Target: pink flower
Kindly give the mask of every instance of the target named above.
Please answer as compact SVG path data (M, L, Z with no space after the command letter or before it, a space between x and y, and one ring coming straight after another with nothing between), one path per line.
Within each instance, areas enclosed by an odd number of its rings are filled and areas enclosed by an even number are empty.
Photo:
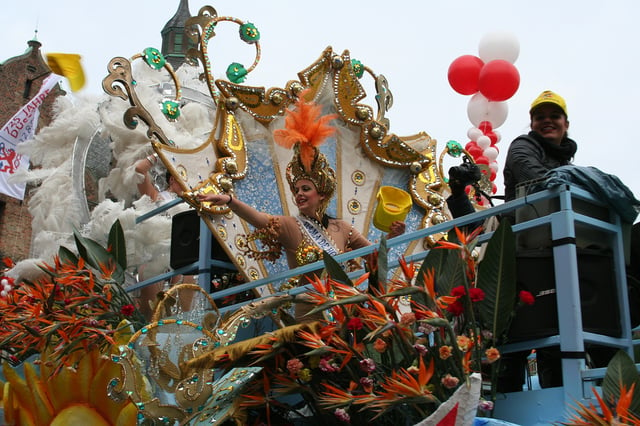
M297 375L299 371L303 368L304 368L304 364L297 358L294 358L287 361L287 369L291 374L296 375Z
M524 290L521 290L519 294L519 298L521 302L527 305L533 305L535 300L534 296L529 292Z
M421 344L416 344L415 343L414 348L421 356L425 356L428 352L428 348Z
M494 403L491 401L481 400L478 405L478 407L480 410L487 411L492 411L494 406Z
M455 388L458 384L460 380L456 377L449 375L451 374L446 374L441 380L441 382L446 388L451 389Z
M350 417L346 410L342 409L343 408L339 408L334 411L334 415L340 420L344 422L350 423Z
M370 358L367 358L360 361L359 364L362 371L367 373L371 373L376 370L376 365L374 360Z
M320 361L319 366L320 370L326 372L337 372L338 368L336 364L331 362L331 358L322 358Z
M373 391L374 380L368 377L361 377L359 381L360 384L363 388L365 392L370 393Z

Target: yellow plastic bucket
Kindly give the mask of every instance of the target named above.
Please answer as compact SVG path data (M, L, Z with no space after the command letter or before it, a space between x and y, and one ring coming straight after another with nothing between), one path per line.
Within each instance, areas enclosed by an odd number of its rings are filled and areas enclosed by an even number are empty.
M381 186L377 195L377 204L373 219L373 223L375 227L385 232L389 232L391 224L395 221L404 221L412 206L412 200L410 194L403 190L392 186Z

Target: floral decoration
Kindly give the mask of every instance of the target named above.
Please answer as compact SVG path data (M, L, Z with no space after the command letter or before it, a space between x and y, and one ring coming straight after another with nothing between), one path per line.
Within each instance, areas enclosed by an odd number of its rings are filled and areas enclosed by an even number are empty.
M444 241L423 260L421 266L400 259L401 278L382 280L387 274L386 243L382 241L380 249L367 264L367 272L353 282L329 254L323 254L328 278L312 281L313 291L308 294L314 306L308 316L324 312L324 319L312 327L296 329L293 341L274 336L247 349L241 358L236 348L222 349L214 367L236 367L245 363L263 367L263 377L254 382L242 402L252 422L274 424L284 419L305 418L307 424L413 424L429 416L461 386L467 386L472 373L483 373L486 382L490 382L492 366L501 358L496 345L508 329L508 322L519 304L514 277L515 259L510 263L510 248L515 241L509 225L505 224L498 229L489 243L481 263L473 254L479 230L469 234L457 230L457 242ZM493 394L489 392L480 400L475 402L473 409L483 413L493 407Z
M65 248L61 248L52 265L44 263L40 266L44 274L34 281L13 282L9 277L2 277L1 283L10 282L12 289L0 298L0 352L4 358L14 365L34 354L50 353L48 357L55 366L54 374L64 367L74 367L75 352L86 353L94 349L105 349L115 343L113 337L122 321L126 320L134 326L142 327L144 319L122 287L124 278L122 266L118 264L116 257L93 241L75 234L76 242L80 256L75 255ZM117 226L111 229L114 234L122 230Z

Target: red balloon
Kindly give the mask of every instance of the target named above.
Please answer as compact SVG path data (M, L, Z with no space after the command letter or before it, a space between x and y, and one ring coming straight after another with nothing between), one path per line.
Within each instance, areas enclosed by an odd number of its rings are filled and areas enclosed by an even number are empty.
M467 143L465 147L465 150L469 152L470 155L474 158L478 157L483 155L483 149L479 147L475 141L470 141L472 142Z
M496 178L497 177L497 173L492 169L482 169L481 172L486 175L488 174L489 176L489 180L493 182Z
M489 165L490 162L488 158L482 155L474 159L477 164Z
M492 131L493 130L492 125L489 121L483 121L479 123L478 128L478 129L482 131L483 134L488 136L488 134L487 133Z
M520 81L520 76L515 66L506 60L497 59L486 63L482 68L479 75L478 86L479 91L490 101L497 102L505 101L514 95L519 87Z
M495 145L497 143L498 139L497 135L492 131L488 131L490 132L485 133L485 136L489 137L491 141L491 146Z
M454 60L449 67L448 72L448 79L451 86L456 92L465 95L471 95L477 93L479 89L479 75L483 67L484 63L480 58L472 55L463 55Z

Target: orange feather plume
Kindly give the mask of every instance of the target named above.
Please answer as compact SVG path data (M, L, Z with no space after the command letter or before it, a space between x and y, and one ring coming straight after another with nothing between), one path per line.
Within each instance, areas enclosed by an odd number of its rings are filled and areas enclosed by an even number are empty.
M287 110L285 118L285 128L275 130L273 134L276 142L281 146L290 149L297 143L299 143L299 151L301 163L306 171L310 172L315 156L315 149L319 146L330 136L334 134L336 129L332 126L328 124L331 120L338 117L336 113L322 116L322 107L312 102L305 102L304 97L306 90L300 94L294 110Z

